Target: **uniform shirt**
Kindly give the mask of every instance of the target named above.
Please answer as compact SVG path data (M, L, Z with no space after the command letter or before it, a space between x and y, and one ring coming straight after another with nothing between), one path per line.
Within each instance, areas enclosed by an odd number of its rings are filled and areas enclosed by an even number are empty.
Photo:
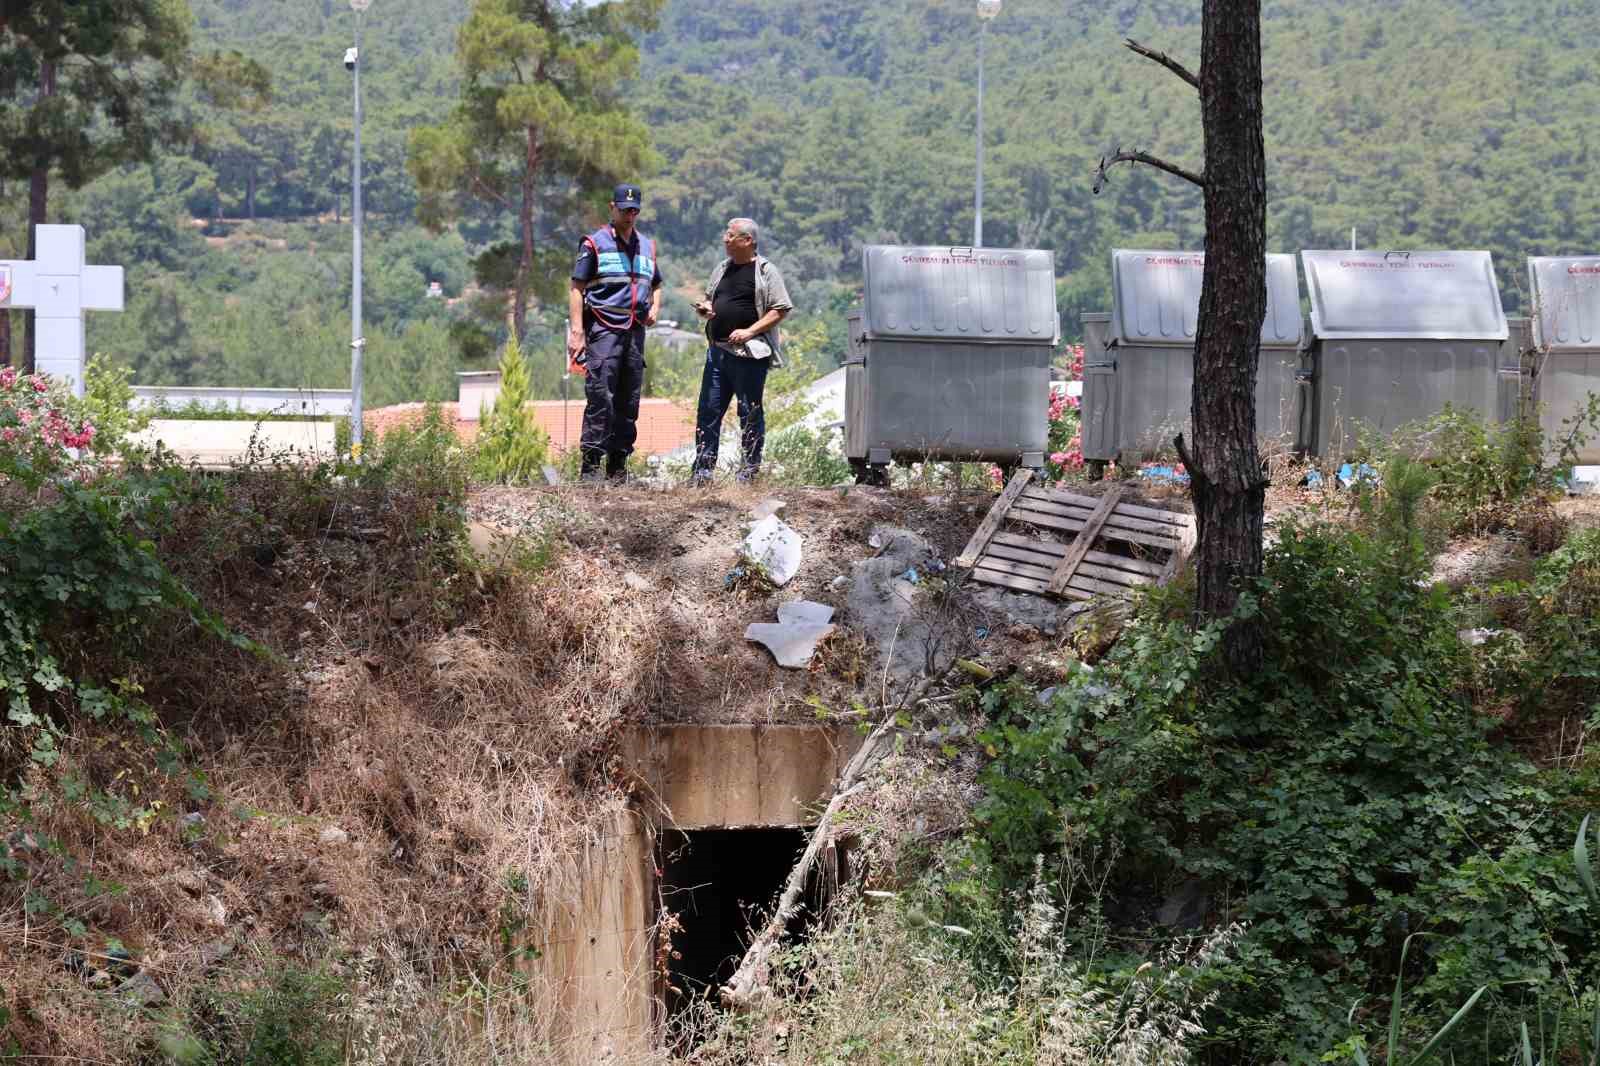
M595 248L586 239L581 242L571 276L572 281L586 284L598 276L598 256ZM597 302L615 294L619 289L625 291L632 282L627 277L614 281L607 281L585 289L584 300L586 308L590 303L591 293ZM639 230L635 228L627 241L617 240L618 248L632 259L638 256L639 248ZM648 291L640 303L641 312L649 307L650 294L664 283L659 267L659 254Z

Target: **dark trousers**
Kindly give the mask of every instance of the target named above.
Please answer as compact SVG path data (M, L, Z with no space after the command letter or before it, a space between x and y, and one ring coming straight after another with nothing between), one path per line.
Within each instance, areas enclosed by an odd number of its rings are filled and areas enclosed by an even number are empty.
M644 355L645 329L642 324L629 331L613 331L591 323L586 330L587 355L585 385L586 404L580 445L582 473L595 474L604 460L607 476L622 474L637 437L637 424L645 367Z
M762 396L770 360L742 358L715 346L710 346L703 372L697 411L695 472L708 474L714 470L718 455L721 425L731 401L736 398L741 430L741 476L752 476L760 466L764 441L765 420Z

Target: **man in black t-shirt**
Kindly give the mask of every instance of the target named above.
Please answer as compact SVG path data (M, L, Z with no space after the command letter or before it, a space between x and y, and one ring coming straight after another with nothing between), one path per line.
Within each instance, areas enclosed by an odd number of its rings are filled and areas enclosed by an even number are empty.
M712 271L705 298L694 307L708 322L706 331L709 344L696 417L696 453L692 483L709 484L717 463L721 426L730 402L736 398L741 428L741 463L738 476L741 481L753 480L759 470L764 442L763 390L768 369L783 365L777 326L793 307L780 272L757 252L758 228L750 218L731 219L723 238L727 258Z

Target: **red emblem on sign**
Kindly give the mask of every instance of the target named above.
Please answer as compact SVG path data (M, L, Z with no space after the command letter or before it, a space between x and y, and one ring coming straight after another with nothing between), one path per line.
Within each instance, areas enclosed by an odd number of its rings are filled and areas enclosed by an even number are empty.
M11 267L6 265L0 265L0 305L7 304L11 295Z

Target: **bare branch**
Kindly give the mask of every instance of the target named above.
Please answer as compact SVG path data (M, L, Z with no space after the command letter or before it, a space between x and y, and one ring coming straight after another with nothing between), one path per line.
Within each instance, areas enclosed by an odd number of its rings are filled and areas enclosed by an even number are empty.
M1200 86L1198 77L1177 61L1165 53L1155 51L1131 39L1125 39L1124 46L1136 53L1166 68L1198 91Z
M1204 189L1206 183L1204 177L1164 160L1141 151L1123 151L1120 147L1111 155L1102 157L1097 168L1092 190L1097 196L1108 181L1108 169L1119 163L1138 163L1148 165L1182 178Z

